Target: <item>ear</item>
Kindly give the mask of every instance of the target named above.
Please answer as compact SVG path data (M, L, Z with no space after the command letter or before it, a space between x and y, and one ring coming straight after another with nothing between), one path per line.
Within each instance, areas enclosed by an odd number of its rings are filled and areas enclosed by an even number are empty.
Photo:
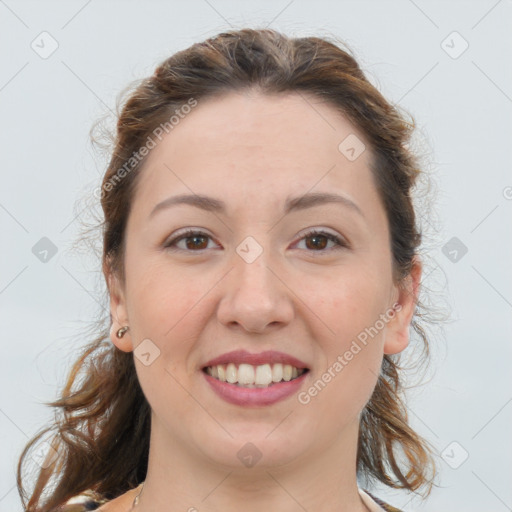
M386 334L386 339L384 345L384 354L393 354L401 352L408 346L410 337L409 330L413 315L415 311L419 293L422 270L422 263L418 256L414 256L412 265L411 272L396 289L398 292L398 297L396 301L400 306L396 306L394 315L387 325Z
M129 329L122 338L117 337L117 332L121 327L129 325L124 288L117 275L110 270L106 270L105 273L110 301L110 309L111 321L110 338L113 344L119 349L125 352L129 352L133 350L132 337Z

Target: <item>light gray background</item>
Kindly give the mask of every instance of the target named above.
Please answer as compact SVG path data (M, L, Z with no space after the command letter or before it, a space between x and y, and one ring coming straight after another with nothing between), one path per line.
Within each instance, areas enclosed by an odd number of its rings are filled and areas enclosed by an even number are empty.
M0 120L1 160L0 217L3 243L0 271L0 303L2 335L0 422L0 511L21 510L14 484L14 468L23 445L52 414L41 402L53 400L79 345L86 341L82 333L89 320L98 314L99 269L97 259L70 251L82 220L90 213L74 205L99 184L106 158L93 152L87 135L94 121L114 107L118 93L134 79L149 75L163 57L228 28L269 26L292 35L335 35L349 44L373 83L391 100L414 114L424 146L425 166L431 170L438 188L437 199L426 226L434 237L426 243L433 273L423 283L434 290L434 303L451 303L452 321L434 341L435 355L430 383L410 393L410 417L414 427L446 456L439 458L440 485L424 503L406 493L377 489L375 494L406 511L453 511L512 510L511 371L512 247L511 238L512 184L511 165L512 105L512 4L511 0L453 1L275 1L241 2L223 0L159 1L68 1L64 2L0 0ZM48 237L58 248L57 254L44 264L31 250L42 237ZM469 250L455 263L441 249L454 236ZM40 41L45 30L58 42L58 49L45 60L30 47L50 48L50 40ZM455 59L465 42L451 32L457 31L470 47ZM466 451L470 457L456 469L459 464Z

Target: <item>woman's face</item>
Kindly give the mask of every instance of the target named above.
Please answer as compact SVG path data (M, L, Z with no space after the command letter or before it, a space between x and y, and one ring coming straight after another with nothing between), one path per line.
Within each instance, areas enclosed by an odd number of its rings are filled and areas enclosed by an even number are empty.
M125 283L111 282L112 317L131 327L123 339L112 338L120 350L133 350L139 381L153 411L152 434L182 455L211 463L242 467L250 458L262 467L299 463L329 453L354 455L360 414L373 392L384 353L397 353L405 348L420 272L419 262L407 289L401 290L392 282L392 259L386 215L370 172L370 150L363 137L342 115L313 97L294 94L267 96L255 93L231 93L219 98L201 101L150 151L140 176L126 228ZM205 366L216 358L221 364L208 375ZM238 380L260 384L245 388L229 381ZM321 193L339 197L337 201L322 200ZM188 202L169 202L181 195L189 196ZM280 372L291 373L292 380L283 382ZM244 350L247 354L223 354Z

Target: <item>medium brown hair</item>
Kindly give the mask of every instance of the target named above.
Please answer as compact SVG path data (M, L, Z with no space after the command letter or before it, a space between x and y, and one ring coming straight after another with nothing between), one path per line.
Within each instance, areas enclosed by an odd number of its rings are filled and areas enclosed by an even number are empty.
M388 219L395 283L401 284L410 271L421 240L410 193L420 173L417 157L407 147L414 127L367 79L354 58L337 43L318 37L291 38L273 30L242 29L225 32L173 55L160 64L152 76L141 81L125 101L118 119L114 146L101 188L103 249L102 262L105 277L112 271L124 280L124 249L126 224L143 159L133 158L160 126L166 126L171 116L192 99L196 101L233 91L254 88L266 94L299 93L322 99L350 120L364 136L372 151L372 173ZM125 353L116 348L109 339L110 317L75 363L59 399L48 404L55 408L55 422L37 434L25 447L18 465L18 489L27 512L48 512L66 502L71 497L91 488L102 499L112 499L141 483L147 472L150 431L150 409L137 379L132 353ZM430 493L435 468L431 447L410 426L402 395L403 389L398 354L384 356L376 387L361 415L357 457L358 476L380 481L387 486L415 491L425 486ZM26 491L24 471L30 449L48 436L57 454L38 474L30 493ZM429 358L429 346L418 303L411 323L423 346L422 358Z

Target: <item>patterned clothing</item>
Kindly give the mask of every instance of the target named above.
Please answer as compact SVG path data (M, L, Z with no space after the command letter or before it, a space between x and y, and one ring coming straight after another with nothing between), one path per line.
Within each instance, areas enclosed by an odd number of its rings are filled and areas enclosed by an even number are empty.
M360 495L365 505L369 508L371 512L402 512L401 510L388 504L384 502L367 491L360 489L359 490Z

